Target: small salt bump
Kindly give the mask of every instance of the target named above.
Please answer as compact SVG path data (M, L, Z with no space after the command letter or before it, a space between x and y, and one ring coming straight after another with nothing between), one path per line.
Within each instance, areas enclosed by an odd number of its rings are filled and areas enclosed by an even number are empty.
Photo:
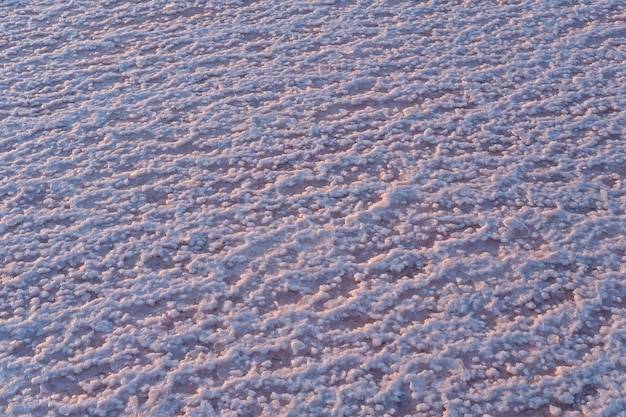
M509 217L504 219L503 223L512 233L514 237L524 237L529 236L530 232L528 228L522 220L516 217Z
M298 351L303 350L305 347L304 343L298 340L294 340L292 341L291 341L290 345L293 353L297 355Z

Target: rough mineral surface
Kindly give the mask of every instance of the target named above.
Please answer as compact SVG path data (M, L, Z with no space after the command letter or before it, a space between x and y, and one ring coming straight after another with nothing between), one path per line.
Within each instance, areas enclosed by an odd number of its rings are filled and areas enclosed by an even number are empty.
M203 417L223 416L626 417L626 8L622 0L404 1L380 0L120 1L0 0L0 415L5 416Z

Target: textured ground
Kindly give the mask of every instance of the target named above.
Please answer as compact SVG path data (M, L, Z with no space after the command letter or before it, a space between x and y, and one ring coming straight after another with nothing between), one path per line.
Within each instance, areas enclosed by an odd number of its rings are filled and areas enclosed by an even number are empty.
M621 0L555 1L113 1L0 1L0 413L4 416L461 416L528 417L626 416L626 10Z

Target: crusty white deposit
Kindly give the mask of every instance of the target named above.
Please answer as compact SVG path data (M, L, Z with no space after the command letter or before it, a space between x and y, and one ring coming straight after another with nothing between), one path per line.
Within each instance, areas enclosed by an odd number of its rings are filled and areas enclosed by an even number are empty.
M622 0L411 1L349 0L170 1L5 0L0 2L0 408L1 416L151 416L272 416L626 417L626 9Z

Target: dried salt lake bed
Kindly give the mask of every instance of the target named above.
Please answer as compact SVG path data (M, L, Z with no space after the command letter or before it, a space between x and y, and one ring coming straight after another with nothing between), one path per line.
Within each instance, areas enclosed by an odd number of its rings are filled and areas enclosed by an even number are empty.
M4 416L430 416L465 417L626 416L626 11L622 0L491 1L107 1L0 1L0 413Z

